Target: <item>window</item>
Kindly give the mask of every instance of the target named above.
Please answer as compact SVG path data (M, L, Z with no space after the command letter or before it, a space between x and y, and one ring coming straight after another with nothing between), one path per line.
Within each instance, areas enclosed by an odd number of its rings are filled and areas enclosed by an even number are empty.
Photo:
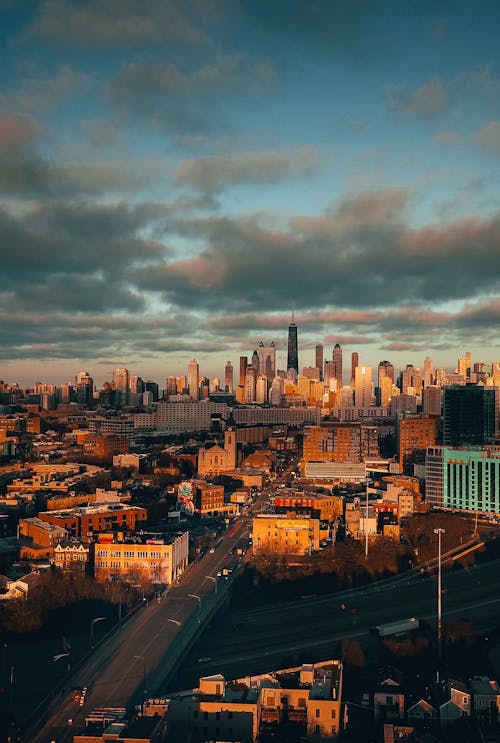
M208 713L206 710L204 713L204 720L208 720Z
M315 713L317 718L319 718L321 714L320 709L318 708L316 708Z
M386 704L388 705L392 705L393 703L393 696L387 696L386 699Z
M306 699L304 698L298 698L298 706L301 707L306 707Z
M320 726L321 725L317 724L315 726L315 732L318 736L320 733Z
M331 710L331 715L332 719L336 719L336 710L334 709Z

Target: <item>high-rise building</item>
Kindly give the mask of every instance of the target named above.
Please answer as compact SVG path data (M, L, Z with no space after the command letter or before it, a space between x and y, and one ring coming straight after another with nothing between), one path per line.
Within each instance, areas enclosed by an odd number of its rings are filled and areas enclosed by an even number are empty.
M144 390L144 384L143 379L139 376L135 375L130 377L129 384L129 389L131 393L136 394L142 394Z
M481 446L495 443L496 428L497 396L498 392L497 388L469 384L467 385L453 385L445 388L443 394L443 446L459 446L474 445Z
M334 376L337 381L337 389L340 390L343 385L343 373L342 350L340 344L336 343L333 350L332 357L334 369Z
M159 399L159 387L158 383L157 383L152 380L147 380L145 383L145 392L150 392L152 396L153 402L157 402Z
M255 369L252 365L247 368L244 388L245 390L245 403L254 403L256 398L256 381L257 377Z
M276 372L276 350L275 343L271 342L267 347L261 340L258 347L259 365L259 375L266 375L269 384L271 384Z
M245 356L241 356L240 359L239 367L240 371L239 380L239 384L244 387L246 378L246 373L248 365L248 358Z
M194 359L189 362L188 367L188 392L190 396L193 400L199 400L199 364Z
M359 361L359 357L357 352L353 352L351 356L351 373L350 386L354 388L355 386L355 379L356 369L358 366Z
M298 363L298 344L297 327L293 319L293 314L292 317L292 321L289 326L288 331L288 343L287 366L287 373L294 369L295 377L298 376L298 372L299 368Z
M233 392L234 378L233 371L233 367L230 361L227 361L226 366L225 364L224 381L225 391L232 394Z
M413 364L407 364L405 368L401 373L401 382L400 387L402 394L413 394L419 397L421 396L422 386L422 374L420 369L414 367Z
M177 394L177 381L176 377L171 375L167 377L166 381L165 394L168 398L168 396Z
M431 357L427 356L424 361L424 378L423 383L424 389L432 385L433 385L433 363Z
M427 448L436 444L436 428L437 418L433 416L408 416L403 414L403 416L396 416L396 430L397 444L399 452L399 461L404 473L413 475L413 464L425 464L425 456Z
M255 399L258 404L263 404L267 403L268 399L268 380L266 374L260 374L256 381L256 390Z
M257 376L259 373L259 355L257 351L258 350L254 350L252 356L251 363L251 365L254 369Z
M424 388L422 396L423 414L430 415L441 416L441 407L442 389L432 385Z
M394 383L394 367L392 363L386 360L384 360L379 363L378 368L378 374L377 385L380 389L382 386L382 380L386 378L390 379L391 383Z
M76 375L75 382L75 394L77 402L84 405L89 405L93 399L94 383L93 378L86 372L80 372Z
M451 448L434 446L427 449L426 466L426 501L432 508L450 508L454 510L477 511L492 514L500 513L500 459L499 452L488 447L480 448Z
M373 401L372 367L357 366L355 370L355 404L357 408L366 408L371 406Z
M315 365L320 371L320 380L324 379L323 378L323 345L317 344L315 348Z
M127 392L129 388L129 373L128 369L124 368L117 368L113 370L113 389L120 392Z

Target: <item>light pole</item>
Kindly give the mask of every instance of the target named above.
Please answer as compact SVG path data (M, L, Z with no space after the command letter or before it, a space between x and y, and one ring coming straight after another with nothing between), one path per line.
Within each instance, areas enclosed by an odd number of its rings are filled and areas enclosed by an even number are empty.
M65 652L67 653L56 654L58 655L53 656L53 661L56 662L60 660L62 658L68 658L67 665L67 669L69 673L71 670L71 656L69 652ZM11 667L11 680L13 680L13 667Z
M438 645L438 658L439 664L441 664L442 652L442 610L441 597L442 593L441 588L441 536L446 530L442 528L435 528L434 531L438 536L438 585L437 590L438 594L437 601L437 623Z
M182 623L178 620L172 618L168 618L167 621L172 623L176 625L179 629L179 657L182 653Z
M97 618L92 618L90 621L90 636L91 648L95 647L94 646L94 625L98 622L103 621L107 619L107 617L95 617Z
M144 657L140 655L133 655L134 659L137 659L142 661L143 667L143 695L145 701L147 693L146 686L146 666Z
M364 483L366 492L366 501L365 524L365 558L368 559L368 548L369 544L368 533L368 510L369 506L368 491L368 482L366 479Z
M206 575L205 578L210 580L214 582L215 590L215 594L217 594L217 579L212 576Z
M193 594L188 594L188 596L197 600L198 602L199 609L199 613L198 624L201 624L202 606L202 601L200 596Z

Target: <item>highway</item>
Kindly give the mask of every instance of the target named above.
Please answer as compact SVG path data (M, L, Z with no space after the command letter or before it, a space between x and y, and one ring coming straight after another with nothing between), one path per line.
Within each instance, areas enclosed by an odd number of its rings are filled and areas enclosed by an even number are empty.
M436 576L415 574L406 576L398 576L358 589L353 589L322 597L312 597L284 604L268 604L254 608L227 612L210 631L200 638L203 648L203 654L212 659L202 664L193 663L184 667L181 679L188 687L197 682L199 675L220 672L231 678L268 671L279 666L282 660L306 652L317 660L330 658L341 638L365 638L376 625L412 616L435 624L437 609L437 593ZM478 629L487 630L498 625L500 613L500 596L497 590L500 559L462 570L443 571L443 619L468 617Z
M239 522L227 531L218 547L190 565L179 584L169 589L159 603L155 601L139 610L118 632L97 648L83 665L74 671L60 692L47 706L45 719L29 727L23 735L23 740L38 743L71 741L74 732L83 728L85 717L93 708L111 706L123 707L142 702L146 695L151 696L159 688L179 657L187 650L189 644L227 591L233 574L227 579L218 575L224 567L235 562L236 558L230 553L241 538L244 527L248 529L244 522ZM83 706L72 700L70 691L73 686L85 687L89 689Z

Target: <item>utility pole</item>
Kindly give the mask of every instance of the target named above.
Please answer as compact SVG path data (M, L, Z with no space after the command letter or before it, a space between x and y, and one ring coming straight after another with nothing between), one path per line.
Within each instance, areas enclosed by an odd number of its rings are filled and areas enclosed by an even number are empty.
M433 530L438 536L438 571L437 604L437 625L438 647L438 659L439 667L441 666L442 656L442 596L441 573L441 536L446 531L442 528L437 528ZM438 679L439 677L439 668L438 670Z

